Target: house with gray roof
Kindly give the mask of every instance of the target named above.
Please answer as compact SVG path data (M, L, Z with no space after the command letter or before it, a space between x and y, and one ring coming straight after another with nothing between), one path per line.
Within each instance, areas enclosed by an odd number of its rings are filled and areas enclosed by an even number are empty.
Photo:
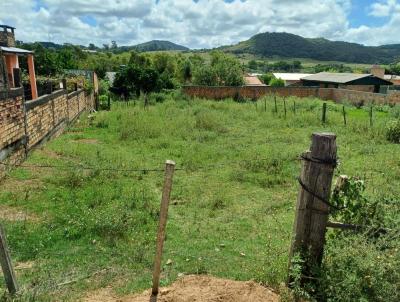
M321 72L321 73L316 74L305 77L301 79L302 85L310 87L331 88L338 88L347 89L370 92L379 92L381 86L389 86L394 84L389 81L371 74L340 73Z

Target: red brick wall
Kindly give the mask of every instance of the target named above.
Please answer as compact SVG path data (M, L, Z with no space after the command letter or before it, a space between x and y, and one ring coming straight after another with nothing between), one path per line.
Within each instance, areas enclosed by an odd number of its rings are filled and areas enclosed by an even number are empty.
M7 97L0 101L0 150L22 138L25 134L24 127L24 118L22 90L19 96ZM18 91L16 89L12 91Z
M218 87L196 86L183 86L183 92L191 97L195 97L211 99L216 99L233 98L238 95L245 98L256 99L266 95L275 94L282 96L313 97L317 97L326 100L332 100L339 103L344 102L348 102L354 104L362 104L373 103L377 104L396 103L400 103L400 93L387 95L346 89L326 88L302 87L275 87L263 86L259 87L255 86L231 87Z
M184 86L183 89L184 93L192 97L196 97L212 99L216 99L233 98L238 95L242 97L252 99L259 98L263 96L272 94L276 94L280 96L288 96L295 95L299 97L303 97L318 96L318 88L302 87L280 87L258 86L227 87L219 87L197 86Z
M23 103L23 89L14 89L6 91L0 91L0 164L0 179L4 176L9 167L17 164L23 161L27 152L33 148L45 138L54 137L61 133L67 124L75 119L82 111L94 108L94 100L92 95L86 96L84 91L80 90L67 95L66 90L59 90L50 95L46 95L34 100Z

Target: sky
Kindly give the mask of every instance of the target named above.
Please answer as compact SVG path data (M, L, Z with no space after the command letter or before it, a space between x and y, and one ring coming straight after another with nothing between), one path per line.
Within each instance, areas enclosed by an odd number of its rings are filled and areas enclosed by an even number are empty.
M192 48L208 48L233 44L245 40L258 33L267 32L287 32L311 38L322 37L332 40L348 41L367 45L400 44L400 0L219 0L0 0L0 23L16 27L16 39L26 42L47 41L58 43L71 43L85 45L92 43L101 46L115 40L118 45L133 45L153 40L168 40Z

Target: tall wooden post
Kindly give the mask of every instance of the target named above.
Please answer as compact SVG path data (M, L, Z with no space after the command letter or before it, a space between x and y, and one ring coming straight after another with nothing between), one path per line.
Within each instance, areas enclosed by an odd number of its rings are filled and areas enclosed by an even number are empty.
M326 122L326 119L327 105L326 103L323 103L322 114L322 121L325 125Z
M283 100L284 104L284 114L286 120L287 114L286 101L285 97Z
M275 112L277 115L278 111L277 102L277 98L275 94L274 98L275 108Z
M345 106L342 107L343 117L344 125L347 125L347 121L346 116Z
M164 184L161 202L159 225L157 239L156 255L155 260L153 273L153 277L152 296L158 296L159 285L161 266L162 254L165 237L165 232L167 220L169 203L172 186L172 181L175 168L175 162L169 160L166 161L165 174Z
M5 233L3 228L0 224L0 261L3 273L6 283L9 292L13 295L17 293L18 291L18 286L15 275L8 249L8 245L7 245Z
M371 128L373 125L373 105L371 104L369 114L370 124Z
M322 260L326 229L330 207L328 203L330 197L332 180L337 158L336 135L331 133L314 133L312 136L311 150L306 152L302 155L303 163L301 173L299 180L300 186L297 202L292 242L290 253L289 274L289 283L291 280L290 276L291 260L294 254L300 253L301 257L306 261L303 270L303 276L310 276L310 268L316 265L319 266Z

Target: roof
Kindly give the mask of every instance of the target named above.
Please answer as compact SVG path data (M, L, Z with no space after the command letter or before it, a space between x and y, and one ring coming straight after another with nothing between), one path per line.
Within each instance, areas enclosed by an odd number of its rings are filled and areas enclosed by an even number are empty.
M31 51L23 49L12 47L6 47L0 46L0 50L4 52L5 53L22 54L33 54L33 51Z
M322 72L317 74L316 74L302 78L302 80L309 81L323 82L334 83L344 84L350 82L360 79L368 77L374 77L373 75L369 74L365 74L343 73L334 73Z
M245 83L246 85L251 86L264 86L266 85L262 83L258 77L254 76L246 76L244 77Z
M285 81L300 81L301 79L312 75L313 74L299 73L273 73L274 77L280 79L284 80Z

